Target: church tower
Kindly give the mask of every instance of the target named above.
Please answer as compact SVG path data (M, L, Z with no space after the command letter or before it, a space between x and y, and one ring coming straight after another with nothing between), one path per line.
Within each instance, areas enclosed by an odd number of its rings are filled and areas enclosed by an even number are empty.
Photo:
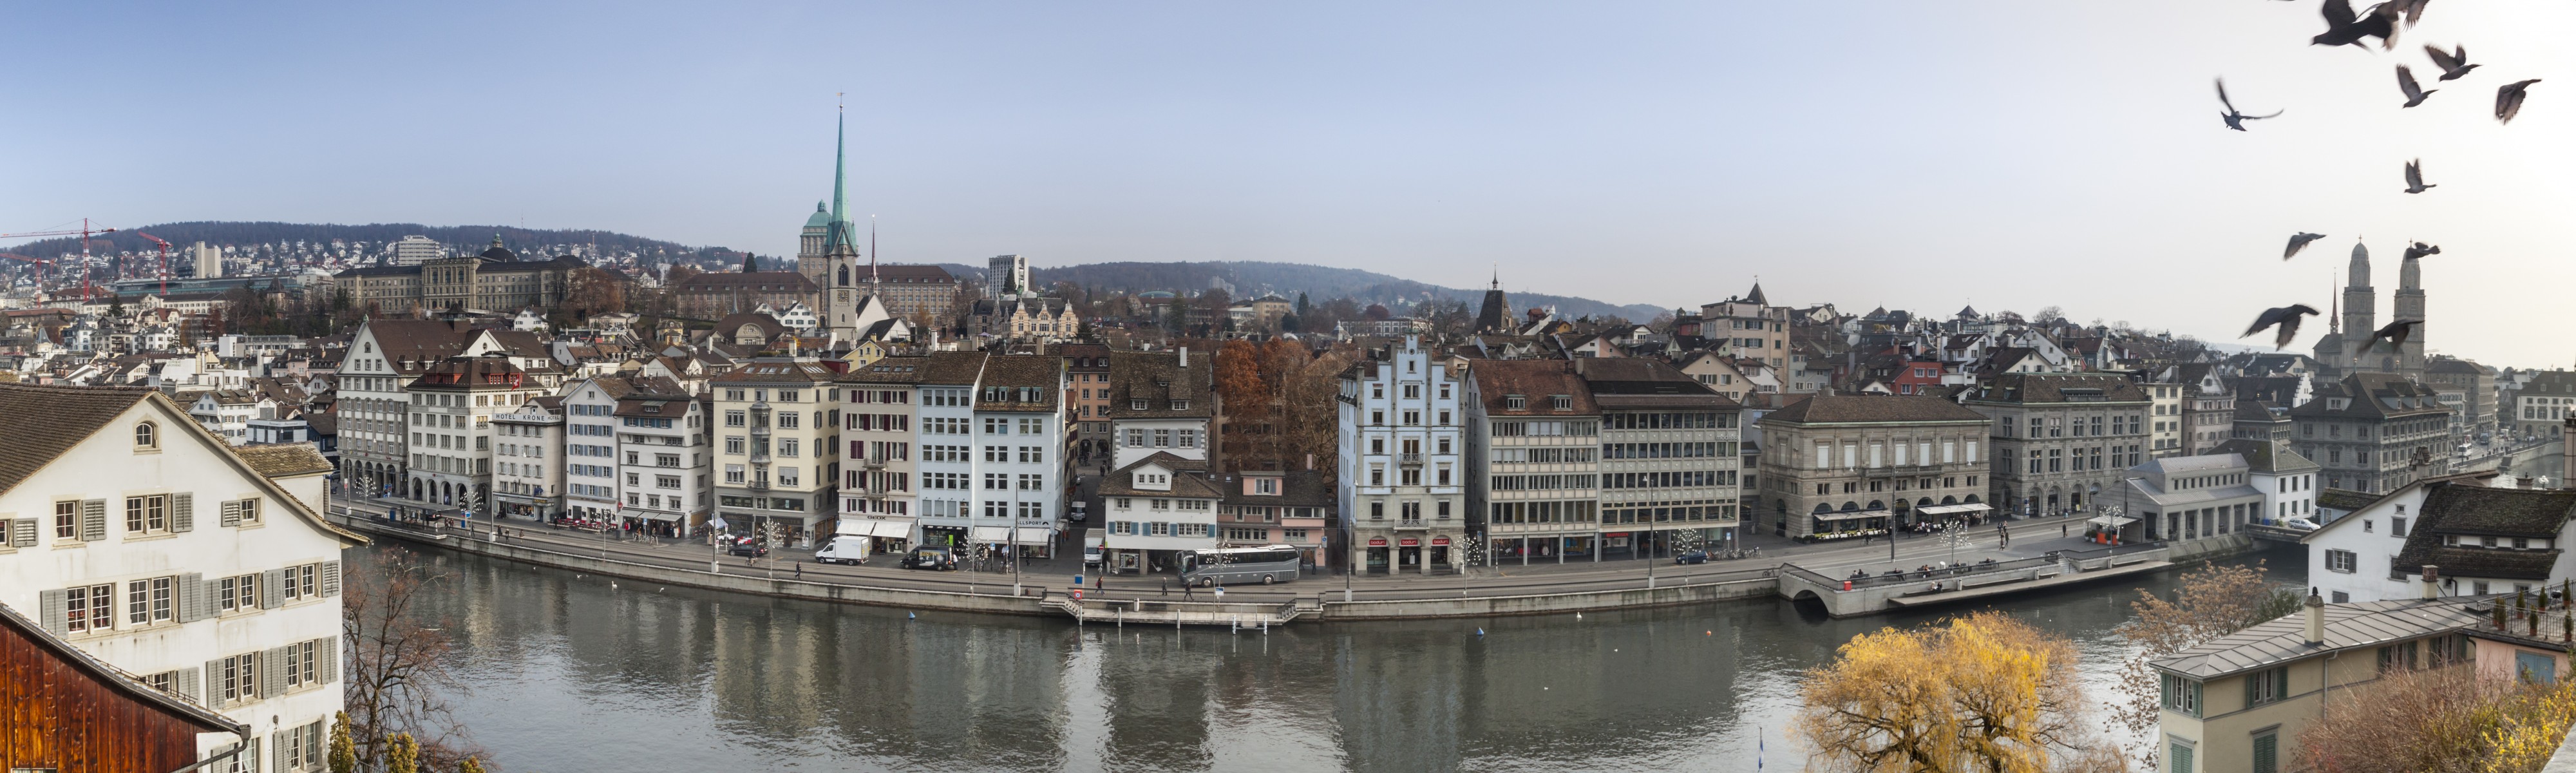
M854 227L848 216L846 205L846 120L845 115L836 124L836 152L834 189L821 247L823 270L812 279L824 288L821 314L824 329L836 340L855 342L858 333L855 320L858 301L853 274L859 255L855 246Z
M796 258L797 270L818 285L822 285L827 266L823 250L831 220L827 203L818 201L816 210L805 223L800 232L799 249Z
M2377 363L2367 359L2366 344L2370 336L2377 328L2375 313L2376 304L2375 291L2371 284L2371 271L2368 249L2357 241L2351 252L2347 282L2342 294L2342 351L2336 362L2329 364L2340 373L2372 370Z
M2419 258L2403 259L2400 274L2401 286L2395 293L2392 312L2392 321L2425 320L2425 297L2420 282ZM2398 372L2419 383L2425 383L2427 363L2425 354L2426 326L2420 322L2412 329L2408 339L2396 354Z

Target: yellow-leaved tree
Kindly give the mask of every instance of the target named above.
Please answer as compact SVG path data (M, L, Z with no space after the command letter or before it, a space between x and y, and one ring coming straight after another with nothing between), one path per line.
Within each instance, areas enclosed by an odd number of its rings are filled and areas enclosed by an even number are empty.
M1814 749L1811 766L1830 771L1920 771L1930 773L2036 773L2053 770L2116 770L2124 767L2115 748L2093 742L2082 729L2083 696L2076 680L2075 653L2071 643L1996 612L1981 612L1914 629L1889 628L1856 637L1839 648L1835 662L1808 672L1794 732Z

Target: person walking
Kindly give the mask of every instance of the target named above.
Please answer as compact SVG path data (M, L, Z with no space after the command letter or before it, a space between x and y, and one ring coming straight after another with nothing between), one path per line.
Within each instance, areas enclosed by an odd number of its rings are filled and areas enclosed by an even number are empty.
M2067 523L2061 523L2061 538L2069 537L2068 527Z

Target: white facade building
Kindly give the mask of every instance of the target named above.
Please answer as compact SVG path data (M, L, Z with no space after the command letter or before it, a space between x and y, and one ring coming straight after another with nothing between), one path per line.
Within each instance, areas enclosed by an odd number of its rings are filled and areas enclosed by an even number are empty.
M559 465L563 470L564 512L567 516L589 520L608 520L614 518L620 503L615 411L619 399L635 390L631 382L625 378L599 377L574 382L567 387L563 400L565 420Z
M402 238L391 245L395 266L415 266L444 257L445 249L442 244L425 236L411 235Z
M240 770L309 772L322 769L319 748L333 715L343 708L340 578L341 551L367 540L326 523L319 513L331 465L308 447L293 444L231 451L165 397L149 390L8 385L0 385L0 430L13 439L12 463L0 466L0 509L8 529L0 548L0 603L29 612L50 632L150 684L190 698L251 727ZM200 735L200 756L231 748L230 736Z
M1155 454L1164 454L1204 463L1209 461L1216 399L1213 387L1213 356L1194 356L1186 347L1174 352L1110 352L1109 398L1102 412L1109 417L1113 449L1112 468L1124 468Z
M1344 566L1372 572L1412 571L1428 573L1435 567L1455 568L1463 561L1469 520L1464 476L1468 475L1464 376L1423 346L1420 336L1411 336L1345 371L1339 385L1339 509L1344 529ZM1444 482L1437 474L1448 469L1453 476Z
M1148 567L1177 568L1171 552L1218 548L1217 509L1226 492L1206 475L1203 462L1186 460L1170 454L1155 454L1104 476L1099 489L1105 506L1104 556L1112 572L1139 572Z
M636 381L637 391L620 399L614 412L619 467L618 482L623 498L622 516L643 532L666 537L684 536L689 528L705 522L711 502L709 408L668 379L647 379Z
M491 419L496 436L494 498L494 516L546 521L564 512L565 500L563 488L565 465L563 457L565 417L558 409L549 409L544 398L530 401L516 410L498 414Z

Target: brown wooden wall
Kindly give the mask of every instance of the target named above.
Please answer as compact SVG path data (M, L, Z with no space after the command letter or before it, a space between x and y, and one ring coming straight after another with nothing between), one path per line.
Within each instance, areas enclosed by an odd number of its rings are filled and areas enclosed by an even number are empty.
M166 773L195 762L198 726L155 705L136 698L78 664L65 659L13 626L0 625L0 768L56 768L63 773Z

